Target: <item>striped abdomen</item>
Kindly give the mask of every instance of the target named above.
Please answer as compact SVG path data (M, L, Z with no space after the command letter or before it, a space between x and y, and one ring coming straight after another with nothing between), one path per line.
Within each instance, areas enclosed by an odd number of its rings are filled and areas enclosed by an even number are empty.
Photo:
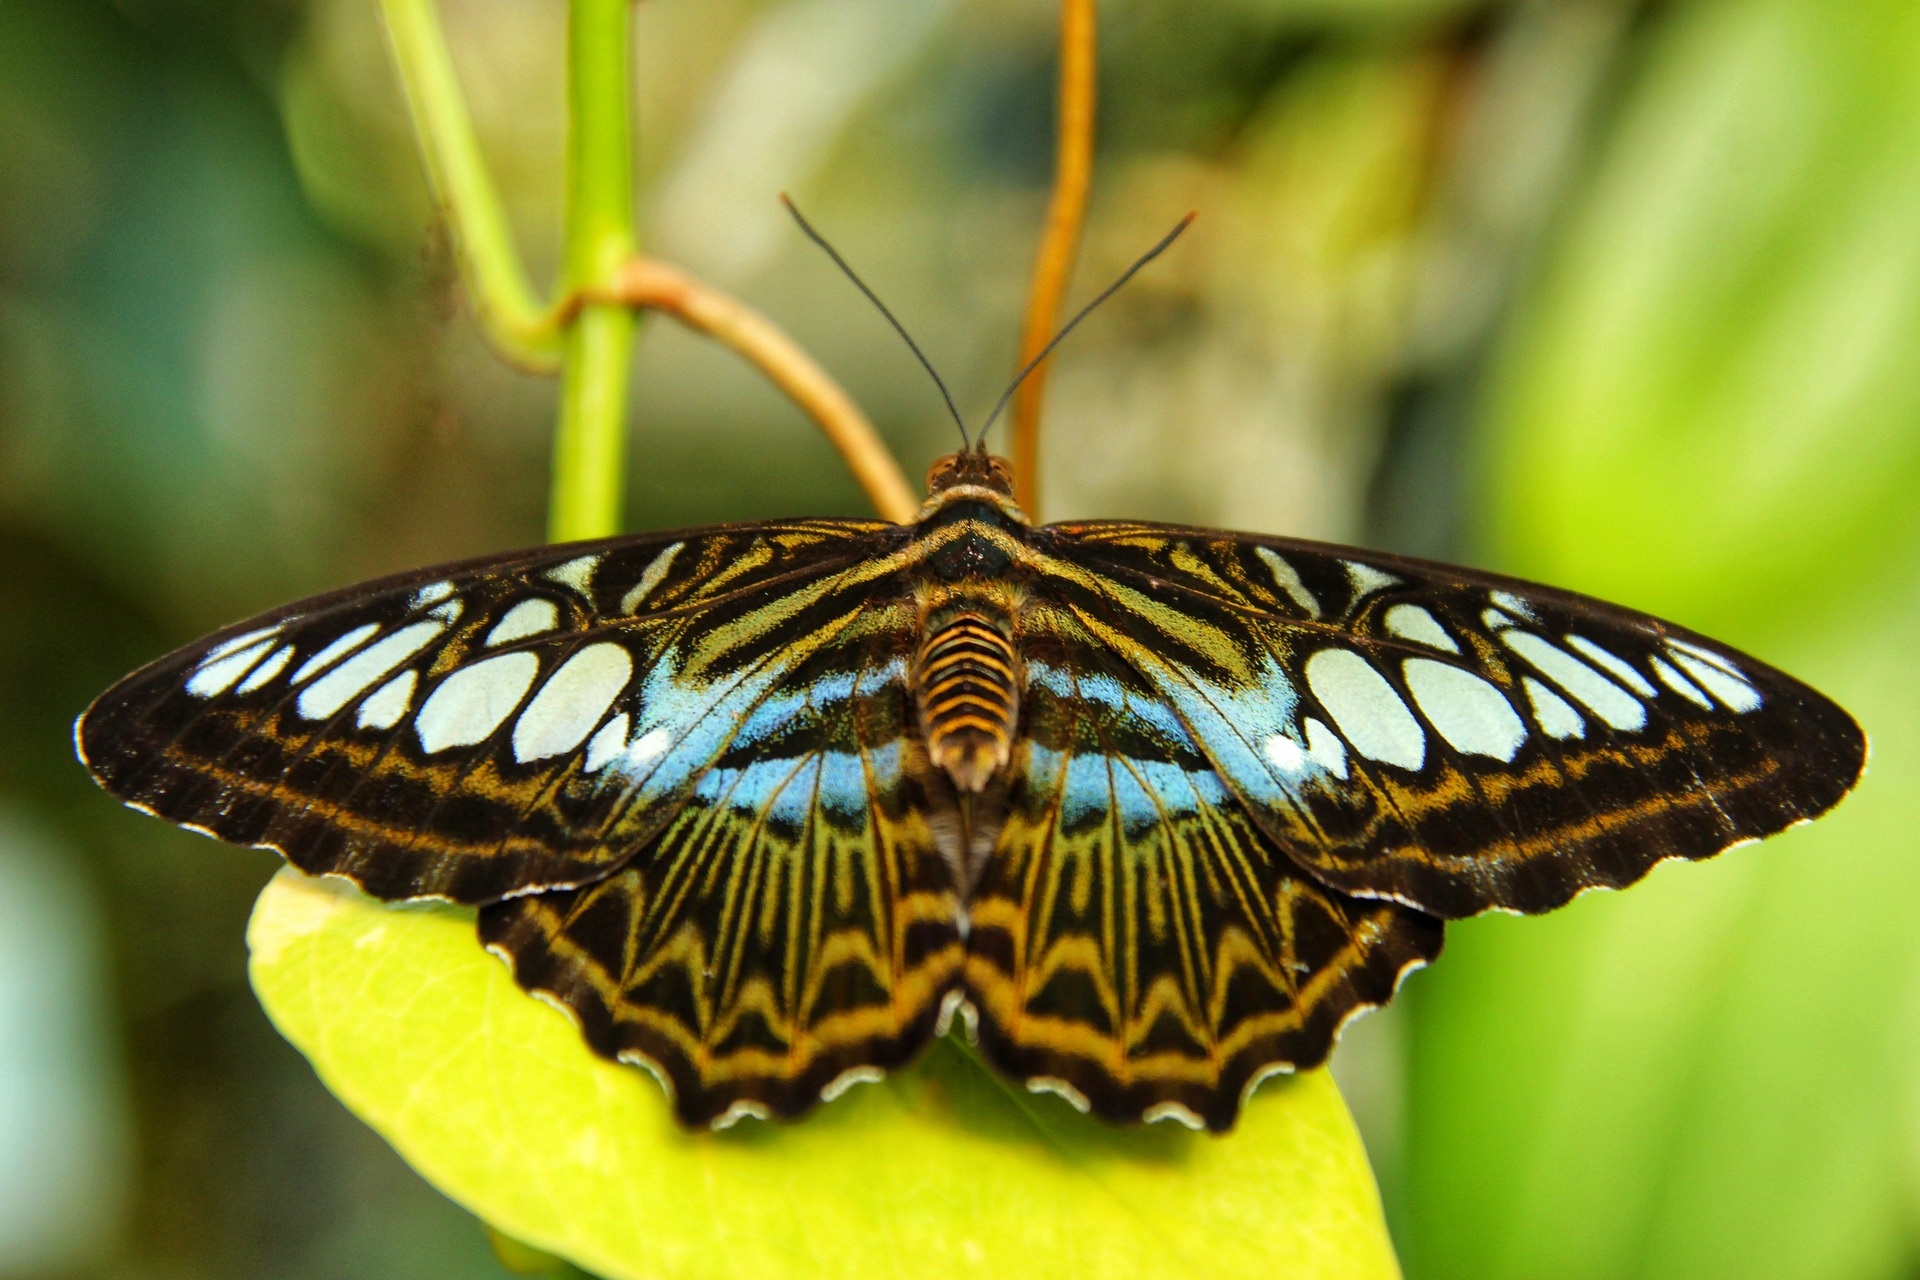
M1016 656L1010 639L994 621L979 613L962 613L929 630L919 652L914 683L922 727L931 761L946 772L960 792L979 792L1009 761L1018 711L1018 687L1015 672Z

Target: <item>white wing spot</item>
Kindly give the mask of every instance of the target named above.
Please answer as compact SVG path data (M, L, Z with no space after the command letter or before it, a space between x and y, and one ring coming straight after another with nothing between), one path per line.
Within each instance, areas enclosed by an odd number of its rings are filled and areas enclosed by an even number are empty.
M653 729L631 744L624 754L623 763L630 765L643 765L664 754L673 743L672 732L663 726Z
M336 713L353 698L382 679L425 647L445 631L444 625L436 621L423 621L401 628L342 662L302 691L295 705L299 714L309 720L323 719Z
M878 1068L870 1066L857 1066L844 1071L822 1089L820 1096L823 1102L832 1102L855 1085L869 1083L878 1083L884 1080L886 1074Z
M1315 718L1308 717L1304 722L1309 757L1330 773L1343 780L1347 778L1348 774L1346 746L1332 728Z
M1657 656L1651 659L1651 665L1661 682L1704 709L1713 710L1715 705L1712 699L1662 658Z
M1592 668L1540 636L1527 632L1511 630L1501 634L1505 644L1604 722L1618 730L1639 730L1646 725L1646 709L1640 701Z
M1161 1102L1148 1107L1142 1114L1142 1121L1149 1124L1167 1120L1174 1121L1190 1129L1199 1130L1205 1128L1202 1119L1189 1108L1177 1102Z
M1420 605L1403 603L1389 607L1384 617L1385 628L1392 635L1438 649L1458 654L1460 650L1456 641L1449 635L1430 611Z
M1531 676L1525 676L1522 683L1531 703L1535 719L1544 734L1551 738L1561 740L1584 737L1585 723L1578 711L1547 686Z
M640 1052L629 1049L622 1049L615 1055L618 1062L644 1069L671 1098L673 1086L672 1081L657 1064ZM551 1004L571 1019L576 1019L577 1015L572 1009L553 999ZM511 963L511 956L502 950L494 952ZM542 998L546 993L533 991L534 998Z
M435 607L429 611L430 616L439 619L448 626L454 625L464 613L464 602L459 599L452 599Z
M1691 653L1671 648L1676 664L1717 700L1734 712L1750 712L1760 707L1762 699L1758 691L1743 678L1733 675L1719 665L1696 658Z
M943 997L936 1027L936 1039L947 1036L956 1013L960 1017L965 1035L969 1043L977 1043L977 1011L961 991L950 991ZM963 937L965 932L965 917L962 913L961 920Z
M1264 546L1258 546L1255 552L1267 565L1279 588L1297 604L1310 619L1320 619L1321 612L1318 602L1302 582L1293 566L1272 550Z
M286 668L295 651L292 645L282 645L266 661L256 668L239 687L237 691L242 694L251 693L265 685Z
M1494 604L1509 613L1530 621L1538 622L1538 616L1531 604L1519 596L1504 590L1491 591L1489 597Z
M1352 560L1343 560L1343 564L1352 587L1355 602L1375 592L1403 584L1402 580L1372 566Z
M1270 1064L1256 1072L1242 1090L1241 1099L1243 1106L1250 1100L1256 1090L1266 1081L1277 1076L1289 1076L1295 1073L1294 1064L1281 1062ZM1367 1008L1363 1006L1354 1011L1349 1017L1357 1016ZM1421 962L1415 961L1413 966L1418 967Z
M1062 1098L1078 1111L1084 1114L1090 1113L1091 1109L1089 1101L1085 1094L1066 1081L1053 1077L1040 1076L1027 1079L1025 1083L1029 1091L1035 1093L1050 1093Z
M539 662L532 653L518 652L489 658L454 672L439 684L416 715L415 725L424 751L429 753L482 742L498 729L524 698L538 672Z
M544 576L553 581L571 588L585 598L591 598L591 580L602 559L597 554L577 557L547 571Z
M624 712L610 719L589 741L583 768L586 773L596 773L625 749L630 723L628 715Z
M617 643L605 642L590 645L576 652L552 674L518 719L512 738L514 757L523 763L571 751L588 738L633 675L633 662L627 650Z
M277 635L281 628L281 624L250 631L226 640L208 650L201 660L200 666L204 667L221 658L241 648L251 646L254 642Z
M1500 690L1478 674L1425 657L1407 660L1402 668L1410 691L1418 707L1439 734L1458 751L1512 761L1526 737L1526 727Z
M647 566L636 585L627 592L620 602L620 613L627 614L633 613L644 600L665 578L674 560L685 545L681 542L675 542L662 550Z
M1737 678L1744 678L1736 665L1727 657L1698 645L1673 637L1667 637L1665 642L1670 649L1691 654L1718 667Z
M303 663L295 672L290 683L299 684L345 655L363 644L380 629L377 625L369 623L358 626L337 638Z
M1306 662L1305 675L1314 695L1328 711L1348 744L1360 755L1411 770L1420 769L1425 759L1425 735L1417 720L1392 687L1364 658L1352 650L1332 648L1316 652Z
M551 601L536 598L522 601L507 612L487 635L483 645L490 648L554 630L558 623L558 609Z
M272 648L272 639L267 639L209 662L204 662L186 683L185 692L197 697L208 698L225 691L238 681Z
M1292 738L1284 734L1277 733L1270 736L1264 745L1264 754L1275 767L1287 774L1298 775L1305 771L1309 758L1304 748Z
M1569 634L1566 638L1568 644L1599 665L1635 692L1646 698L1657 696L1657 689L1627 661L1583 636Z
M391 729L404 717L410 706L418 681L418 672L410 669L390 680L362 703L356 713L356 723L360 728Z
M415 592L410 603L410 607L417 610L444 600L453 595L454 588L450 581L441 581L423 586Z
M725 1111L711 1122L711 1128L715 1131L723 1131L733 1127L742 1119L749 1118L764 1121L771 1119L772 1113L765 1105L755 1101L741 1099L734 1101Z
M1496 632L1519 625L1517 619L1495 608L1489 608L1482 611L1481 616L1481 623L1491 631Z

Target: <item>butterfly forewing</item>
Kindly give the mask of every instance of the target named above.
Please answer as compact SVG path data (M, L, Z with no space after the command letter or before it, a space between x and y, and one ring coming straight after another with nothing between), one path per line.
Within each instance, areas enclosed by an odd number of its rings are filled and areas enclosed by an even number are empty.
M1139 524L1098 524L1042 529L1035 540L1071 567L1075 606L1103 643L1124 655L1180 716L1238 799L1287 854L1333 889L1393 898L1450 919L1490 909L1546 911L1588 888L1628 885L1664 858L1703 858L1823 813L1852 787L1864 764L1865 737L1841 708L1787 675L1668 623L1569 593L1451 567L1308 543Z
M237 843L272 846L309 873L344 874L381 898L437 896L471 904L601 877L668 821L731 737L731 719L746 716L806 652L836 586L884 564L899 531L861 522L822 521L711 530L547 549L394 578L290 606L173 653L122 681L90 707L77 730L82 753L101 785L133 805Z

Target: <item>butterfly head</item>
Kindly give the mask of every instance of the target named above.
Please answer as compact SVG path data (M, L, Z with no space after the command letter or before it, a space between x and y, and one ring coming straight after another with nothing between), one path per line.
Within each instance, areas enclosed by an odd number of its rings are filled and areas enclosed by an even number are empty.
M926 480L929 496L937 495L949 489L963 486L990 489L1002 496L1011 496L1013 489L1013 475L1010 462L1004 458L988 454L982 450L971 449L941 456L930 467Z
M976 448L941 456L929 469L926 480L928 495L922 514L923 518L934 511L962 501L987 502L1024 522L1026 518L1013 499L1013 473L1009 461Z

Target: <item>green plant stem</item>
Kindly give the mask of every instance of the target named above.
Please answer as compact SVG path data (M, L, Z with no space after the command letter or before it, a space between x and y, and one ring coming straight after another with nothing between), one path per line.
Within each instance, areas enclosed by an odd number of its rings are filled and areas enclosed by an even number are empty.
M630 66L630 0L570 0L568 39L568 171L564 292L589 290L612 276L637 249L633 208ZM615 533L620 524L624 475L626 394L636 321L633 311L618 302L592 302L580 308L564 338L561 407L554 448L549 534L556 542Z
M482 328L495 348L512 363L549 372L560 366L561 334L551 311L535 291L516 248L500 197L488 173L433 0L381 0L389 41L420 144L430 188L451 229L464 282Z

